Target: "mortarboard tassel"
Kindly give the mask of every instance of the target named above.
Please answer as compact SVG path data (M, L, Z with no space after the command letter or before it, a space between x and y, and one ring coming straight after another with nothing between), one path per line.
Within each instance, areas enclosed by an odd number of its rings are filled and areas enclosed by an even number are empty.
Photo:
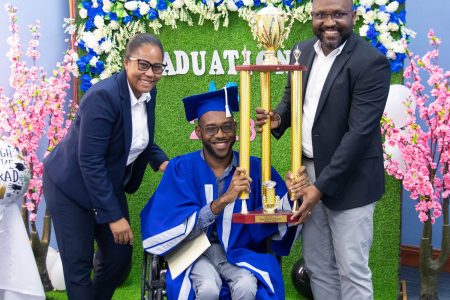
M229 109L228 101L227 88L225 87L223 88L225 92L225 109L226 117L230 117L232 116Z

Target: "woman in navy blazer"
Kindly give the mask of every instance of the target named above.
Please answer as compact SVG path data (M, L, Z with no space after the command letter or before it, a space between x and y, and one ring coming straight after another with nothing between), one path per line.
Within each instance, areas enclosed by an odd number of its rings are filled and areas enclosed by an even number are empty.
M129 222L129 215L125 192L132 193L138 189L148 162L154 170L164 171L169 159L154 141L156 90L156 84L161 77L165 66L163 62L163 48L160 41L152 35L142 33L133 37L127 45L124 61L124 70L92 86L83 97L74 121L66 136L44 160L44 193L47 206L53 219L56 236L61 255L67 292L69 299L110 299L131 262L133 237ZM91 280L94 251L94 239L97 243L95 274Z

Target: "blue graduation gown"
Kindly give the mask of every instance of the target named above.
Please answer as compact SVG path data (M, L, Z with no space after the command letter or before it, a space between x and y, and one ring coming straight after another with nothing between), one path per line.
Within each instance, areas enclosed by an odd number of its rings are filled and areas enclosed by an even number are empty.
M201 150L174 158L170 162L158 187L141 213L141 228L144 250L157 255L164 255L172 250L189 235L197 222L200 210L208 203L218 198L218 191L215 175L201 155ZM272 236L272 250L279 255L287 255L300 229L295 227L288 228L288 224L255 224L249 225L232 223L232 213L241 212L241 201L237 200L233 203L229 204L217 218L216 223L218 237L230 263L249 270L258 280L257 299L284 299L284 287L281 269L274 255L265 253L267 238ZM166 277L166 282L168 299L194 299L194 295L189 277L191 266L184 272L173 279L169 271ZM261 163L259 158L250 157L250 176L252 180L250 198L246 202L249 211L262 208L261 193ZM282 198L279 207L285 210L291 210L291 205L287 197L287 190L284 182L278 173L272 167L272 180L277 181L276 194ZM224 193L229 187L234 169L225 179ZM238 153L234 152L236 159L238 159Z

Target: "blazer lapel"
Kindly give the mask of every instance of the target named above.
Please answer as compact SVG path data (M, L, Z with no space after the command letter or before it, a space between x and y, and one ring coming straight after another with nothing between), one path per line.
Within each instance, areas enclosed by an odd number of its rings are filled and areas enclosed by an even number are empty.
M122 71L118 76L119 91L121 99L122 112L123 118L124 133L125 151L125 157L128 158L131 146L132 138L132 129L131 106L131 101L128 88L127 79L125 71Z
M304 99L306 90L306 86L309 78L310 72L314 59L315 55L315 51L313 46L315 42L309 46L304 49L301 54L299 60L299 64L303 65L307 67L307 69L302 75L302 99Z
M320 113L324 106L330 92L332 86L337 76L340 72L350 57L356 43L356 41L353 34L348 38L347 42L342 51L336 58L329 72L324 84L319 101L315 116L314 123L320 114Z

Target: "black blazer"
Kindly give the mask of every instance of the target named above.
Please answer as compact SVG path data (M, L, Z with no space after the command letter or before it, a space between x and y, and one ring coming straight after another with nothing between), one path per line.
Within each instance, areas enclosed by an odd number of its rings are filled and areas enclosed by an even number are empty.
M149 143L147 147L138 157L133 165L131 177L126 186L124 186L128 171L126 165L131 145L132 137L131 103L127 81L126 73L123 71L93 85L83 97L75 118L66 136L44 160L44 168L55 184L70 198L85 208L94 210L97 223L109 223L117 220L127 215L127 207L125 191L130 192L136 191L142 180L148 162L154 170L158 169L162 162L168 159L164 152L154 143L156 88L151 91L151 99L147 104Z
M335 60L325 81L319 101L312 130L312 139L316 178L315 186L324 194L322 200L327 207L334 210L342 210L360 207L378 200L384 192L384 171L380 121L387 99L390 83L390 67L385 57L377 50L354 33L348 39L342 51ZM281 126L271 132L278 139L291 124L291 90L289 77L283 98L276 110L281 116ZM307 66L310 71L315 55L315 51L313 46L317 39L298 43L293 49L299 48L301 52L299 63ZM310 72L306 71L302 76L303 96L304 97ZM295 62L291 55L291 64Z

